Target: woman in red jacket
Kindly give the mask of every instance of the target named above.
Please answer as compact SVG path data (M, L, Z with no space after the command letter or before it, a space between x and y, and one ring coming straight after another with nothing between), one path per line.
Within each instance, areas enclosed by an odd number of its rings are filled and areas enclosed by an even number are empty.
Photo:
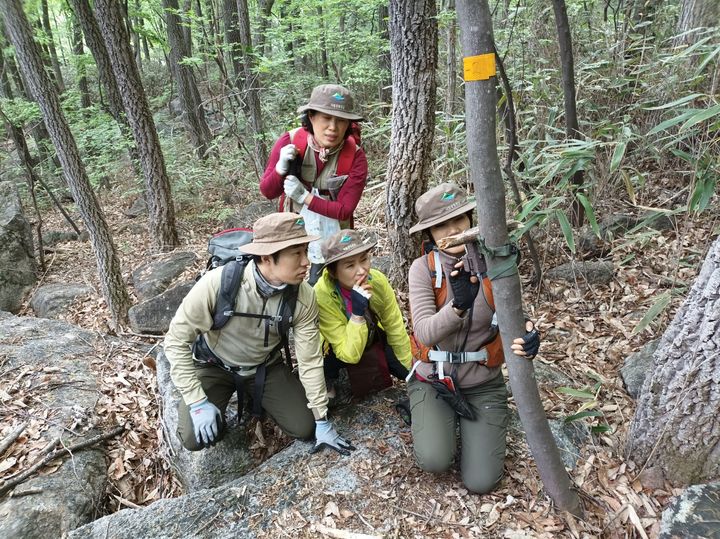
M354 111L354 101L351 92L341 85L325 84L313 89L309 102L297 110L301 115L301 127L285 133L276 141L260 184L260 191L268 199L280 198L280 210L300 213L308 210L337 222L329 236L340 228L352 228L354 211L359 201L366 183L368 169L366 155L359 145L359 134L352 124L364 119ZM310 285L316 282L323 264L318 241L313 259L314 250L312 244L309 253L312 263L310 271Z

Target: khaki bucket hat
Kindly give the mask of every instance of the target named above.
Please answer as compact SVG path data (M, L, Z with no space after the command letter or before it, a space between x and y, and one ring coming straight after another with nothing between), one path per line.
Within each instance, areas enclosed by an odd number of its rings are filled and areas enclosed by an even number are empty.
M470 197L458 186L451 182L445 182L431 189L419 197L414 205L419 221L408 231L411 234L424 230L467 212L475 208L476 204L474 197Z
M311 94L308 104L300 107L297 112L300 113L310 110L314 110L345 119L361 121L364 118L354 112L354 99L351 92L346 88L340 85L330 84L323 84L314 88Z
M341 230L323 241L321 245L321 251L325 262L325 266L336 261L356 255L372 249L377 243L375 239L367 236L356 230Z
M253 241L241 247L241 252L253 255L270 255L288 247L311 242L321 238L317 236L313 236L306 234L304 218L297 213L286 212L282 213L273 213L262 217L255 221L253 228Z

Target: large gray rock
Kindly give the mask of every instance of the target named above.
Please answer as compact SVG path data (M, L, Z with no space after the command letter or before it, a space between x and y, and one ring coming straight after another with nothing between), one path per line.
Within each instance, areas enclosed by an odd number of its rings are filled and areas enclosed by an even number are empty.
M14 185L9 182L0 182L0 310L18 313L25 295L37 281L36 267L31 228L22 211L22 207L18 193Z
M145 334L164 334L168 330L170 322L180 304L195 283L191 282L176 286L156 296L130 308L128 313L130 325L134 332Z
M40 439L33 439L34 445L41 446L61 435L65 445L72 445L97 433L93 426L98 420L93 413L100 392L89 366L89 358L97 354L96 349L101 343L96 335L60 321L27 317L18 317L0 311L0 357L6 358L3 367L6 372L27 373L22 382L24 387L33 387L34 400L26 399L26 406L22 412L25 417L45 418L47 429L40 432ZM15 488L12 497L0 498L0 537L44 538L62 536L71 530L90 521L101 513L106 482L106 465L103 451L97 447L75 452L72 457L65 456L59 469L50 475L32 477ZM70 435L62 427L72 428L79 436ZM7 409L8 418L15 404L10 403ZM5 387L13 391L13 383Z
M243 426L238 424L236 399L228 405L226 413L228 429L223 439L213 447L192 453L183 447L177 435L178 417L177 407L181 397L171 380L168 361L162 350L157 357L157 377L158 387L162 402L163 420L171 447L170 462L187 493L207 488L215 487L242 476L255 466Z
M565 467L571 470L575 468L580 457L584 446L586 445L590 438L590 429L583 421L575 421L567 423L561 419L548 419L550 429L559 451L562 460ZM524 427L521 422L517 411L512 411L510 417L508 429L525 438L525 432Z
M548 270L545 275L547 279L554 280L565 281L574 284L605 284L609 283L613 279L614 273L614 267L611 261L590 261L576 262L572 261Z
M620 370L620 374L628 394L635 400L639 397L645 378L650 371L653 365L653 356L661 339L656 339L646 344L642 349L626 358Z
M388 491L398 487L397 478L370 470L369 463L408 469L411 465L411 449L403 439L409 433L397 414L390 412L391 406L404 392L392 388L375 395L362 403L345 408L334 419L341 433L348 433L358 449L349 456L341 457L333 452L324 451L310 456L311 442L295 441L248 474L215 488L193 492L178 498L161 500L143 509L122 511L105 517L71 532L70 539L133 539L149 537L160 539L185 537L255 539L263 530L270 537L281 536L272 523L278 519L283 522L284 534L290 537L308 536L308 526L294 515L282 516L285 511L295 511L310 522L318 522L324 517L322 507L318 510L316 497L307 493L321 494L360 515L370 503L378 503L366 494ZM374 535L389 534L396 529L395 511L388 510L385 521L376 525ZM358 519L344 526L366 533L365 525ZM424 473L419 480L425 480Z
M659 539L692 538L720 538L720 483L712 483L710 484L695 485L688 488L663 511Z
M56 283L39 287L32 296L30 304L37 316L45 318L56 318L61 314L65 312L69 306L73 304L77 297L92 294L94 290L91 286L83 284L64 284Z
M197 260L197 256L192 252L173 252L149 263L142 265L132 272L132 276L134 287L140 300L146 300L152 298L165 291L171 283L193 264Z

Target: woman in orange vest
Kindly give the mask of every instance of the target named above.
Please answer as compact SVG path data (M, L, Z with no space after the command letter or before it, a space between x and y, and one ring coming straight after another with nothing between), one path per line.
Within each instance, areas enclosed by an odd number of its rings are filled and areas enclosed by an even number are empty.
M438 240L465 231L471 227L475 201L453 183L444 183L423 194L414 204L419 221L410 230L411 235L424 230L432 250L414 261L409 272L409 298L415 343L413 368L408 378L408 390L411 408L414 451L419 466L427 472L444 472L451 467L457 448L456 431L459 420L460 446L460 466L463 484L475 493L488 493L498 484L503 474L508 417L507 390L500 366L504 359L497 325L490 281L485 274L484 259L474 247L460 246L439 250L434 246ZM531 321L527 321L525 338L516 339L512 347L516 354L531 359L538 353L540 338Z
M280 198L280 211L293 211L304 216L310 233L314 220L303 212L309 211L332 220L323 222L327 233L322 230L312 230L324 239L341 229L352 228L354 212L364 189L368 172L367 158L361 147L358 123L364 119L355 110L353 95L346 87L333 84L324 84L314 88L308 103L298 109L302 126L285 133L274 144L260 184L260 191L268 199ZM317 281L323 263L319 240L309 247L311 286Z

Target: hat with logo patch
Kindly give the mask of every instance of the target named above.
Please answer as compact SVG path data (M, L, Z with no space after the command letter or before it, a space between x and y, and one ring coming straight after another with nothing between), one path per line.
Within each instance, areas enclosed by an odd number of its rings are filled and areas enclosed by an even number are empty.
M475 208L476 204L474 197L470 197L453 182L445 182L431 189L419 197L414 205L419 221L408 231L411 234L424 230L465 213Z
M321 245L321 251L326 265L370 250L377 244L376 240L363 234L356 230L348 230L350 229L337 232L323 241Z
M241 247L241 252L253 255L270 255L288 247L311 242L319 239L321 237L307 234L303 217L295 213L285 212L268 214L256 220L253 226L253 241Z
M354 99L351 92L346 88L340 85L332 84L323 84L314 88L308 103L298 109L298 114L310 110L322 112L327 114L345 119L359 121L363 120L363 117L354 112Z

